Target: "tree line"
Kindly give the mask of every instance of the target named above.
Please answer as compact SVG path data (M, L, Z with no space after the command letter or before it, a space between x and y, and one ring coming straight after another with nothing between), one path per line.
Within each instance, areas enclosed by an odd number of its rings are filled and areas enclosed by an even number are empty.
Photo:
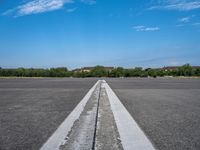
M81 71L69 70L65 67L52 68L48 69L25 68L8 69L4 68L0 68L0 76L3 77L83 77L81 78L88 77L153 77L174 76L200 76L200 67L193 67L188 64L179 67L177 67L174 69L168 69L160 68L154 69L156 68L150 68L144 69L140 67L131 68L129 69L121 67L114 68L109 70L107 69L103 66L97 66L93 67L90 71Z

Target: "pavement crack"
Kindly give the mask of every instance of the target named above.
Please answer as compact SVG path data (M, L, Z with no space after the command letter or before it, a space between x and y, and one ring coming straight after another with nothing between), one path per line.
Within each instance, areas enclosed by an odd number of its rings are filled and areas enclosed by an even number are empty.
M100 86L98 96L97 108L96 115L95 124L95 128L94 132L93 141L92 150L95 150L96 141L97 127L99 112L99 107L101 92L101 86L102 82L101 81Z

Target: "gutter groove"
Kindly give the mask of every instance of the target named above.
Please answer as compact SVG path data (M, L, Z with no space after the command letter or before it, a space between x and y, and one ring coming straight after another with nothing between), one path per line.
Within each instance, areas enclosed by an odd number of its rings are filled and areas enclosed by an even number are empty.
M99 108L99 104L101 93L101 86L102 82L100 80L100 86L98 96L97 108L96 115L95 124L95 128L94 132L93 141L92 150L95 150L96 142L95 143L96 139L97 127L98 120Z

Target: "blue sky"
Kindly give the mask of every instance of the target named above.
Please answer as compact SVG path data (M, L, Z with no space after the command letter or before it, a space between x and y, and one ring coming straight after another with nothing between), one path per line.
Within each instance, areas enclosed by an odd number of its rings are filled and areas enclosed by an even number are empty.
M147 67L155 67L177 65L188 63L192 65L200 65L200 0L95 0L7 0L0 0L0 66L9 68L16 67L40 67L47 68L52 67L65 66L71 69L77 67L98 65L132 67L138 66Z

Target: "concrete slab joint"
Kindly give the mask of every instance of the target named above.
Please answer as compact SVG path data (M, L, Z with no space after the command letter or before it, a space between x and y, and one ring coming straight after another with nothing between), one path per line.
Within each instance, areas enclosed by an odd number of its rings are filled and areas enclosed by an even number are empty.
M41 148L41 150L95 150L124 150L154 150L154 147L134 120L123 105L109 86L105 80L99 80L89 91L86 95L82 100L71 113L58 128Z

